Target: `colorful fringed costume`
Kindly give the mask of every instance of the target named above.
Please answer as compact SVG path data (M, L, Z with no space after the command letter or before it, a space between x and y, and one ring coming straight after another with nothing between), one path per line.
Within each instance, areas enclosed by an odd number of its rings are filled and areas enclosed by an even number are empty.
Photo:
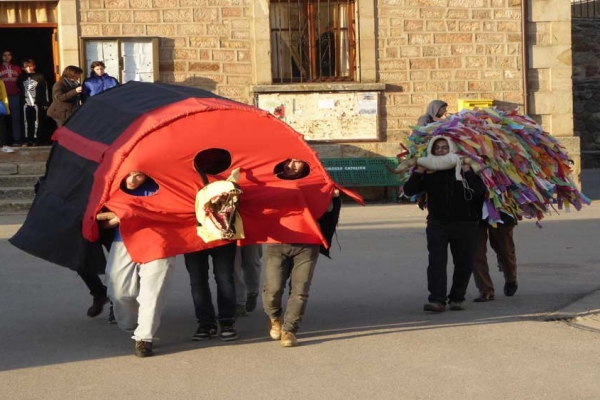
M585 204L590 205L590 200L578 190L571 176L571 163L564 147L538 124L528 116L519 115L516 111L503 111L487 108L483 110L463 110L445 120L422 127L411 127L415 130L402 145L408 150L404 160L404 174L408 175L410 171L406 166L416 164L414 159L426 155L427 144L432 137L446 136L452 139L457 146L457 154L462 156L462 162L470 163L474 170L482 169L480 175L488 190L484 206L483 215L494 226L501 221L500 210L520 220L524 218L540 220L555 206L559 209L572 205L578 210Z

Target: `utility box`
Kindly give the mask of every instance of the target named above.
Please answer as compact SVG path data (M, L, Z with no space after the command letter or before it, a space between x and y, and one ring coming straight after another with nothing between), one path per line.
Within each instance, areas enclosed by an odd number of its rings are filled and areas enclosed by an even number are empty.
M458 111L460 111L464 109L469 109L480 108L491 107L493 104L494 99L458 99Z

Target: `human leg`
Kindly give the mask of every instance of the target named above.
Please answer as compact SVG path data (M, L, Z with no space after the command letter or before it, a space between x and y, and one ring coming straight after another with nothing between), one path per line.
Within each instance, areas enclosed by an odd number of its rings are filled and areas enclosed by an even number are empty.
M137 321L138 325L134 333L133 338L137 341L152 341L160 324L161 317L165 302L165 297L169 283L175 270L175 257L168 257L170 258L159 259L140 265L138 270L139 280L139 293L137 297L137 301L139 305L138 319Z
M430 294L428 298L429 302L434 303L446 304L447 294L447 271L446 273L448 255L447 250L449 240L449 236L445 224L429 221L426 228L428 255L429 262L427 269L428 290Z
M478 225L478 241L473 268L473 277L477 288L478 288L480 295L475 301L480 302L493 299L494 295L494 288L493 283L489 274L489 265L487 259L488 225L482 223Z
M122 329L128 331L133 331L136 327L138 319L138 303L136 299L139 293L139 286L138 267L140 266L133 262L123 242L119 241L115 241L111 246L108 256L105 274L106 279L108 296L112 302L114 315L118 325Z
M242 269L242 246L236 246L236 252L234 262L234 280L236 296L236 315L239 316L246 315L246 289L244 279L244 275Z
M209 267L208 258L209 254L208 250L203 250L192 253L184 254L186 268L190 277L191 292L193 300L196 318L200 326L211 327L216 328L216 314L212 303L212 299L208 280L209 278L208 273Z
M89 290L93 298L93 302L91 306L87 309L87 316L93 318L102 313L104 305L109 302L107 295L107 288L102 282L99 276L93 273L83 270L78 273L80 277L86 285Z
M291 254L293 261L291 273L291 289L285 313L282 329L285 332L296 333L306 309L307 302L309 295L309 290L319 254L319 245L314 245L305 244L301 245L293 245L293 251Z
M497 255L498 260L503 267L503 271L505 280L505 294L512 296L516 292L517 284L517 271L516 252L513 237L514 224L510 224L502 225L500 223L496 229L490 229L490 243Z
M19 95L8 95L9 107L11 112L10 116L12 129L12 136L13 144L19 144L21 141L21 115Z
M236 245L233 241L232 243L214 248L209 250L212 257L213 265L213 272L216 283L217 289L218 321L221 326L233 325L235 321L236 297L236 290L234 282L234 261L236 250Z
M241 270L242 268L245 283L246 309L248 312L252 312L256 308L258 295L260 284L261 267L262 263L262 244L255 244L242 247L242 261Z
M452 287L448 296L449 302L460 303L465 302L465 295L473 268L474 260L478 244L477 239L478 229L478 223L461 222L452 224L450 232L450 247L453 259L454 267Z
M287 252L288 253L291 245L283 244L267 244L265 247L265 273L262 297L263 301L263 307L265 312L270 319L279 319L282 314L282 298L285 287L285 283L290 275L290 271Z

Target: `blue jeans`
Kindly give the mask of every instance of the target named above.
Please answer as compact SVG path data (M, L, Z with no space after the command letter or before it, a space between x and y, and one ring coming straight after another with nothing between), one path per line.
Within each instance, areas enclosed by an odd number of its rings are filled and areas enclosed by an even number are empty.
M216 327L217 319L220 325L232 325L235 321L236 298L234 280L234 262L236 250L236 242L225 245L184 255L186 268L190 277L191 291L197 320L200 326ZM216 316L209 285L209 256L212 256L213 271L217 288L217 302L219 314Z
M12 125L12 135L13 143L20 143L21 139L21 119L20 115L21 115L19 95L10 95L8 96L10 111L11 112L10 116Z

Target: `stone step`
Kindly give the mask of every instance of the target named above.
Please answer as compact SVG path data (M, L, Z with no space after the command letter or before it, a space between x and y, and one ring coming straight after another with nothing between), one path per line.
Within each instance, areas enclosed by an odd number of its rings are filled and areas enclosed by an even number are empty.
M0 175L18 175L16 174L25 175L44 175L45 171L46 164L44 161L8 162L4 162L0 161Z
M0 187L0 200L27 200L32 199L35 195L33 186L29 188L21 187Z
M24 175L19 174L15 175L0 175L0 188L17 187L24 187L26 188L33 187L40 177L42 175Z
M45 162L48 158L51 146L41 146L39 147L15 147L13 153L6 153L0 152L0 163L40 162Z
M0 214L27 214L32 204L32 200L0 200Z

